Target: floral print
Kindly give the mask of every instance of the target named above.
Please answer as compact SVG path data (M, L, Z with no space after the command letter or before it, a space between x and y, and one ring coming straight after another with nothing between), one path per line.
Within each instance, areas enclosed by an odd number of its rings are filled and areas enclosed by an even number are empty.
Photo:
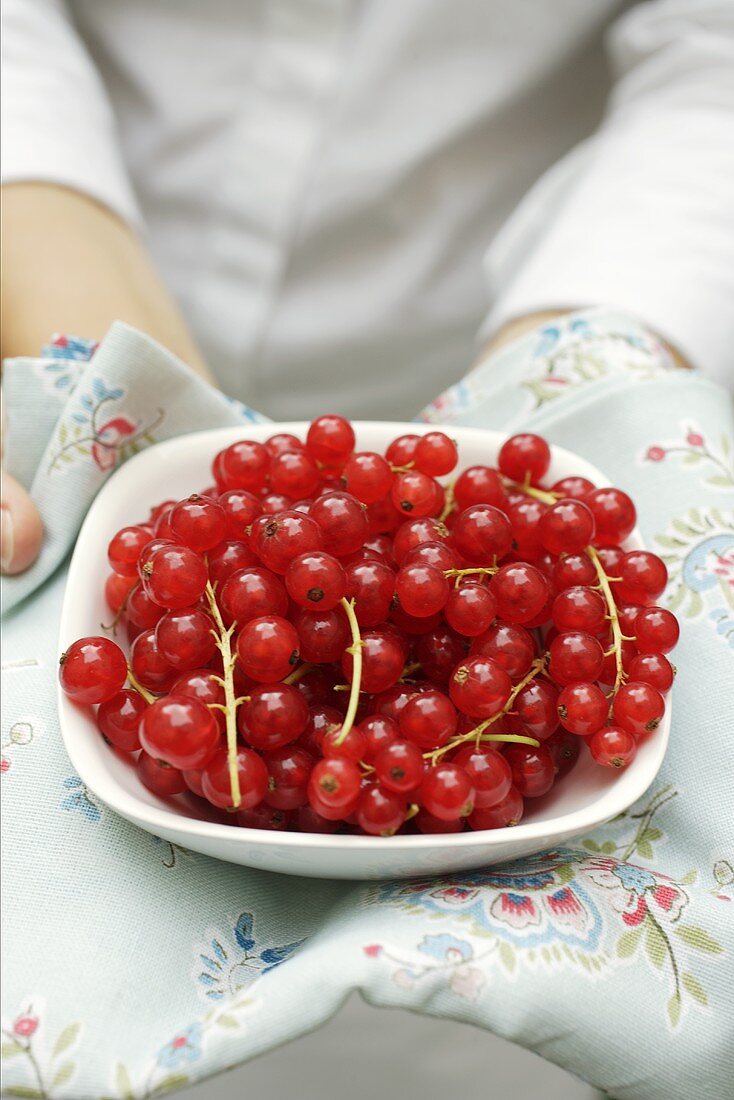
M141 447L155 442L154 432L164 420L164 411L160 408L144 423L139 423L120 413L110 416L103 412L111 402L120 402L126 395L123 387L108 388L102 378L94 377L91 381L90 391L80 395L77 407L59 421L56 436L57 445L50 455L48 472L59 471L76 459L89 457L101 472L108 472L119 463L137 452Z
M82 1029L80 1023L72 1023L60 1030L49 1051L44 1041L43 1004L32 998L21 1009L10 1024L2 1026L2 1042L0 1052L3 1062L12 1060L22 1066L22 1078L25 1083L4 1088L3 1095L24 1097L28 1100L48 1100L73 1079L77 1070L77 1063L72 1054L79 1041Z
M234 923L231 931L225 934L215 931L203 945L195 948L196 960L194 966L195 979L200 995L210 1001L222 1001L250 984L257 978L278 967L297 951L303 941L263 947L256 938L253 913L242 912Z
M710 488L725 490L734 488L734 463L732 459L732 443L726 434L721 435L716 444L709 443L695 426L683 427L683 438L664 444L654 443L647 447L644 456L645 461L659 463L671 458L681 462L683 466L694 466L701 464L704 475L703 480L704 485Z
M670 1027L679 1025L685 1002L705 1007L709 1000L700 979L684 966L695 953L718 954L724 949L706 930L681 920L691 900L683 884L628 860L636 852L653 856L652 843L663 839L663 831L651 824L656 814L677 795L668 787L661 789L635 818L638 823L631 838L599 843L589 837L583 849L561 848L499 868L469 873L460 879L384 884L371 893L374 903L393 905L409 915L465 922L466 933L491 940L491 949L482 954L513 972L519 960L529 970L539 966L564 968L572 961L592 976L633 956L642 945L653 969L667 973L671 984L666 1007ZM391 980L406 989L436 967L411 964L395 949L373 943L363 949L368 957L398 964ZM452 963L446 968L465 966L476 950L469 939L450 944L453 955L447 955L451 933L438 938L440 961ZM452 975L447 983L450 990L465 997L468 979L465 974L456 987ZM474 980L468 984L476 997L482 984ZM623 826L633 820L626 812L616 821ZM728 879L728 871L720 866L719 877ZM427 950L423 939L415 950Z
M60 804L63 810L74 812L80 812L88 822L96 824L102 819L102 809L90 793L79 776L72 775L63 780L63 786L66 790L72 792L63 798Z

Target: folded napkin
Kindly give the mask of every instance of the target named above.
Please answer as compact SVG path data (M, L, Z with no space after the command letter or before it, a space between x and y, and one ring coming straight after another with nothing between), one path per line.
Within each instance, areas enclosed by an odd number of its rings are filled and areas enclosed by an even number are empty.
M671 746L661 774L636 806L594 834L515 864L417 882L366 884L289 878L221 863L143 833L108 810L73 772L62 746L55 707L56 639L66 557L93 495L117 464L143 446L197 428L260 420L256 413L218 394L147 337L118 323L98 348L60 339L39 357L6 364L7 468L29 486L45 518L46 542L38 564L22 578L4 579L2 786L4 884L3 1077L7 1096L141 1100L180 1088L320 1026L355 989L372 1003L467 1021L529 1047L621 1100L730 1096L734 1010L734 787L731 746L734 627L734 485L731 408L724 393L694 373L673 369L660 345L630 317L590 310L549 325L503 350L425 411L424 419L513 430L525 425L592 460L639 502L644 538L667 562L671 579L665 599L682 620Z

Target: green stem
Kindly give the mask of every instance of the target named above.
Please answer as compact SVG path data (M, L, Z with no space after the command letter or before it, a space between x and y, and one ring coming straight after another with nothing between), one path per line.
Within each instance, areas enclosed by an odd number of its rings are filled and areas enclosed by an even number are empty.
M340 602L346 614L350 627L352 639L352 645L345 650L353 656L353 668L348 706L340 734L335 740L335 747L341 746L352 729L358 708L362 674L362 649L364 644L362 641L358 621L354 609L355 599L348 600L343 597Z
M142 686L135 676L130 665L128 665L128 680L132 688L140 694L148 704L153 704L157 699L159 697L152 693Z
M297 683L305 676L314 669L314 665L308 662L304 662L285 678L282 682L288 685L293 685Z
M216 626L216 643L221 653L223 666L223 688L225 696L225 708L227 749L231 791L233 808L237 809L241 803L241 797L237 759L237 735L236 714L238 701L234 687L233 674L236 658L232 653L231 640L235 626L234 622L229 628L225 628L211 583L207 582L206 593L211 613Z
M560 495L550 491L537 488L527 483L519 483L503 476L502 480L505 487L524 494L545 503L552 505L556 503L560 499Z
M593 546L586 547L586 552L595 567L600 588L607 605L612 634L612 650L614 654L616 671L615 680L610 698L609 715L611 719L614 698L621 685L626 677L623 666L622 651L623 639L616 604L606 572L597 551Z
M515 700L524 687L544 670L546 660L544 656L533 661L531 668L525 677L514 686L506 703L500 712L484 721L465 734L453 739L441 748L423 754L425 758L430 759L433 763L444 754L459 745L473 740L480 741L493 741L498 742L505 741L515 743L527 744L533 747L538 747L541 742L528 736L512 734L485 734L484 731L510 711Z

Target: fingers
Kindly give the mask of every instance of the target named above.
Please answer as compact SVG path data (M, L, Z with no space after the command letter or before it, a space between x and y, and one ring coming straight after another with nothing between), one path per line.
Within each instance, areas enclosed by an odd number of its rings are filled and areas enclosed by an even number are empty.
M13 477L3 473L2 478L2 499L0 503L0 566L3 574L15 574L21 572L30 566L38 555L43 535L42 523L38 511L25 490Z

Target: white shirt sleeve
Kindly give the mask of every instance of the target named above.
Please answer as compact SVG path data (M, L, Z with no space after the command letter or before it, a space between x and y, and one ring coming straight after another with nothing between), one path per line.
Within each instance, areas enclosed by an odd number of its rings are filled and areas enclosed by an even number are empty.
M595 135L544 176L523 200L488 252L485 260L495 303L481 334L489 335L510 319L539 310L605 304L634 313L711 376L730 383L734 374L734 6L730 0L658 0L637 6L614 25L607 44L615 81L605 120Z
M142 221L118 148L115 119L101 79L75 29L63 0L2 0L2 182L37 181L57 183L88 194L134 225Z

